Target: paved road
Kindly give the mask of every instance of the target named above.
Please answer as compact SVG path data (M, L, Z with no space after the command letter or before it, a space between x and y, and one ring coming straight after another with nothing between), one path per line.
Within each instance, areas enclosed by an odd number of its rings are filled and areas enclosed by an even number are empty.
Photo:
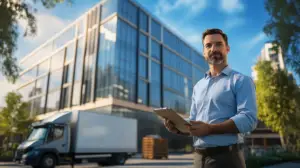
M108 166L106 167L113 168L125 168L123 167L130 168L140 168L144 167L149 168L165 168L169 167L174 168L181 168L183 167L188 168L192 168L193 166L193 156L190 154L181 155L179 154L169 155L169 159L165 160L149 160L143 159L139 156L137 156L128 160L124 166ZM11 162L7 163L0 163L0 168L28 168L30 167L21 166ZM96 164L83 164L79 165L76 165L75 168L98 168L100 167ZM69 168L72 166L59 166L59 168Z

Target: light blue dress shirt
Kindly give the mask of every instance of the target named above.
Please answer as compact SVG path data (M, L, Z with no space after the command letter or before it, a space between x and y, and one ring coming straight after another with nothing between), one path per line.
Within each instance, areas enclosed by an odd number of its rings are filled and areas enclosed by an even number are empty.
M238 134L225 134L211 135L200 137L193 136L194 143L194 147L198 148L220 146L225 146L243 142L243 134L252 131L256 128L257 120L257 110L255 90L255 86L253 81L251 78L233 70L229 66L225 67L220 75L214 77L210 76L208 72L206 73L204 78L197 82L193 89L192 103L189 120L200 121L211 124L221 123L229 119L232 119L236 125L240 133Z

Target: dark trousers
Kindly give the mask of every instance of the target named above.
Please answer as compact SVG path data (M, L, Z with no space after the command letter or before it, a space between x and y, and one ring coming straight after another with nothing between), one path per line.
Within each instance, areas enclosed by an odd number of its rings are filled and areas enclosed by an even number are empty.
M194 168L246 168L245 161L243 153L244 152L240 149L233 149L233 150L226 152L225 152L218 154L211 155L209 154L205 154L197 152L194 153Z

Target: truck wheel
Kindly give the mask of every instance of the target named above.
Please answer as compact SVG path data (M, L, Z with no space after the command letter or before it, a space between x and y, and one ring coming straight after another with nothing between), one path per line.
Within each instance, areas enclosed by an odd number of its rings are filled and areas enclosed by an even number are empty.
M127 159L126 154L118 154L114 156L114 160L115 164L120 165L124 165Z
M55 156L51 154L46 154L48 155L45 155L42 159L40 164L42 168L54 168L56 164L56 158Z

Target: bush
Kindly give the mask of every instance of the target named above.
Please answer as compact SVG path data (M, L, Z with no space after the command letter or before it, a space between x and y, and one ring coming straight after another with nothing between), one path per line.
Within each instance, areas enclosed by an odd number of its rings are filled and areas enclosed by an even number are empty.
M300 160L300 156L294 153L282 152L284 153L270 153L264 156L249 156L246 161L247 168L258 168L271 165L277 164L285 162Z
M5 157L13 157L13 151L5 151L1 152L0 156Z

